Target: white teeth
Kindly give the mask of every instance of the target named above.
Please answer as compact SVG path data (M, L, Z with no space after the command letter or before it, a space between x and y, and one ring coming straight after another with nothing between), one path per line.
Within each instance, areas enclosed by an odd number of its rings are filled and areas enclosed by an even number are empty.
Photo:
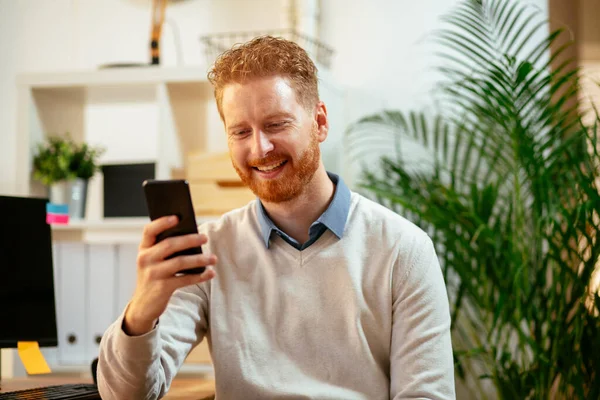
M281 163L270 165L271 166L266 166L256 167L262 172L269 172L277 168L283 164L285 162L283 161L279 162Z

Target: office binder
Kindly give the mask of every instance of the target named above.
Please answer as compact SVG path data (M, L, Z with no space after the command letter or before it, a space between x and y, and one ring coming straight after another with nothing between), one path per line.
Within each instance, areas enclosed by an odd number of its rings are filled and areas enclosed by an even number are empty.
M108 327L117 317L114 312L116 299L115 282L115 275L116 245L93 244L88 246L88 273L87 280L88 292L87 315L94 317L89 318L88 333L85 339L85 345L87 353L87 358L90 362L98 356L100 340L105 331Z
M58 337L58 357L60 365L69 366L78 366L90 363L86 356L85 347L87 310L86 305L86 249L84 243L74 242L63 242L58 245L58 263L57 267L58 277L57 319Z
M116 309L115 311L117 316L121 314L130 300L134 292L135 288L137 272L137 264L138 246L133 244L123 244L118 246L117 261L117 278L115 286L117 289L117 298Z

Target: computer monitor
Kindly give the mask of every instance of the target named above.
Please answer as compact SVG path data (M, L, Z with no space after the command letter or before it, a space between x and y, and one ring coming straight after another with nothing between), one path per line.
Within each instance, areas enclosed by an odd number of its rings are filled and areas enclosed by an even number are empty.
M49 199L41 198L0 196L0 348L16 348L19 341L37 341L40 346L50 347L57 346L58 340L56 319L51 228L46 222L46 205Z

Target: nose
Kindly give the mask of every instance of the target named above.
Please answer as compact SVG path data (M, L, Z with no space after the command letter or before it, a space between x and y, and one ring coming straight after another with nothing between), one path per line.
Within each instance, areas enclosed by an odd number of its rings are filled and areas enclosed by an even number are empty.
M270 152L273 150L274 146L269 137L266 133L261 130L256 130L253 136L253 146L252 151L255 157L261 158L266 156Z

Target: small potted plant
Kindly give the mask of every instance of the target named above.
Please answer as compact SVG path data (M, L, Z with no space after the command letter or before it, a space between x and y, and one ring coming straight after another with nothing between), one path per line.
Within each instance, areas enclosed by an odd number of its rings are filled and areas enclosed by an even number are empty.
M92 147L85 143L76 144L67 133L66 137L54 136L49 138L43 143L38 144L36 154L33 161L33 177L48 187L51 202L57 204L67 204L69 208L69 217L75 219L83 219L85 215L88 182L99 169L98 160L104 150L96 147Z

